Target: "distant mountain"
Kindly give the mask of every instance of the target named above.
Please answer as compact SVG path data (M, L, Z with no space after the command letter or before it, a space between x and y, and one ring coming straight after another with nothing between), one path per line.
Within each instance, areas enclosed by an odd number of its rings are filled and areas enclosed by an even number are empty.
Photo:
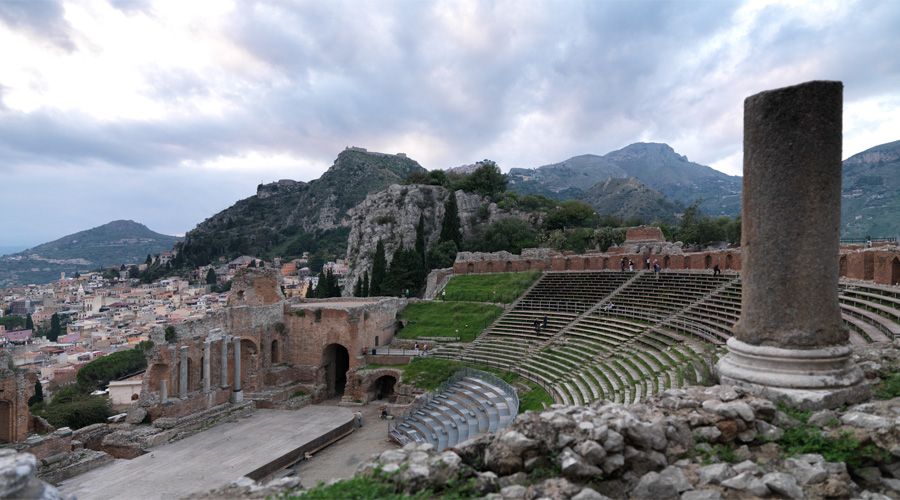
M339 154L333 164L320 178L307 183L288 180L258 186L256 195L239 201L232 206L210 217L186 234L185 241L179 246L185 263L191 266L204 265L221 257L252 255L261 257L298 255L300 251L318 252L332 256L343 256L347 245L347 236L350 230L346 211L361 202L367 195L403 181L414 171L427 172L418 163L402 154L393 155L366 151L361 148L347 148Z
M94 270L101 266L109 267L125 264L134 264L143 262L148 254L156 254L171 250L180 238L156 233L142 224L128 220L118 220L94 228L69 235L51 242L42 244L15 254L0 257L0 286L7 286L15 284L45 283L59 278L60 272L73 273L77 271Z
M625 220L634 217L638 217L646 221L660 221L670 223L675 222L677 213L684 211L682 207L670 201L660 193L650 188L634 178L609 178L597 183L583 193L581 199L593 206L597 213L615 216Z
M877 146L852 156L843 162L842 189L842 236L850 238L879 237L900 237L900 140Z
M590 154L573 157L562 162L532 169L514 168L510 170L510 188L523 193L548 194L557 199L581 198L587 187L611 178L634 178L649 187L659 192L671 201L686 206L700 199L700 209L711 215L738 215L740 210L741 177L727 175L709 167L691 162L685 156L677 154L669 145L657 143L635 143L602 156Z

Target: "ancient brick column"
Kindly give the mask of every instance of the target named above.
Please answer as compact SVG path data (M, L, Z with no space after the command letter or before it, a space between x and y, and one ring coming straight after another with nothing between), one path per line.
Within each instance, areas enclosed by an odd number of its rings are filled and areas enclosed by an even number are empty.
M234 362L234 377L232 397L232 403L238 403L243 401L243 396L241 384L241 347L240 343L241 341L239 337L234 337L233 342L234 350L233 348Z
M729 353L718 364L722 383L745 386L753 391L806 408L832 407L865 397L865 391L860 389L861 371L849 362L850 350L847 332L842 324L837 294L841 188L842 82L816 81L764 92L744 100L744 159L742 211L742 310L732 338L728 340Z
M220 377L221 379L220 384L221 388L228 388L228 340L227 336L223 335L221 342L221 370Z
M204 393L209 393L211 385L210 382L211 360L211 344L208 340L204 344L204 354L202 370L203 382L203 389Z
M189 348L183 345L180 349L180 359L179 382L179 398L186 398L188 393L188 359L189 361L188 352Z

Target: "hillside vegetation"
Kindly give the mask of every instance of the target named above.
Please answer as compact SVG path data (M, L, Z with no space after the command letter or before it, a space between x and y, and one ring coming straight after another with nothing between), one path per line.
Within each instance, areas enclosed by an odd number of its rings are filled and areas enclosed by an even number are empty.
M529 272L463 275L454 276L450 279L441 295L444 301L462 301L508 303L515 301L538 277L540 273L536 271Z
M460 342L470 342L476 338L479 333L490 325L504 311L501 307L488 304L465 302L422 302L410 304L401 312L400 319L406 322L405 327L396 336L402 339L414 339L422 337L459 337Z

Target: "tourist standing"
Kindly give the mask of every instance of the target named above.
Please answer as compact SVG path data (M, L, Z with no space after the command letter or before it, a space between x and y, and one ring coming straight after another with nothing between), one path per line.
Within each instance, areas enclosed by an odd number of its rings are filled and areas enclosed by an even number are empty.
M720 268L718 264L715 264L713 270L713 274L714 276L718 276L722 274Z

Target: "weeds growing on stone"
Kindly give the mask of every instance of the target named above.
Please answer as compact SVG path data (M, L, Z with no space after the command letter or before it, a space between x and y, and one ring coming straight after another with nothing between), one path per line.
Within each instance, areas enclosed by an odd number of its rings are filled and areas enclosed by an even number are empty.
M875 397L878 399L885 400L900 397L900 371L894 371L884 378L875 391Z

